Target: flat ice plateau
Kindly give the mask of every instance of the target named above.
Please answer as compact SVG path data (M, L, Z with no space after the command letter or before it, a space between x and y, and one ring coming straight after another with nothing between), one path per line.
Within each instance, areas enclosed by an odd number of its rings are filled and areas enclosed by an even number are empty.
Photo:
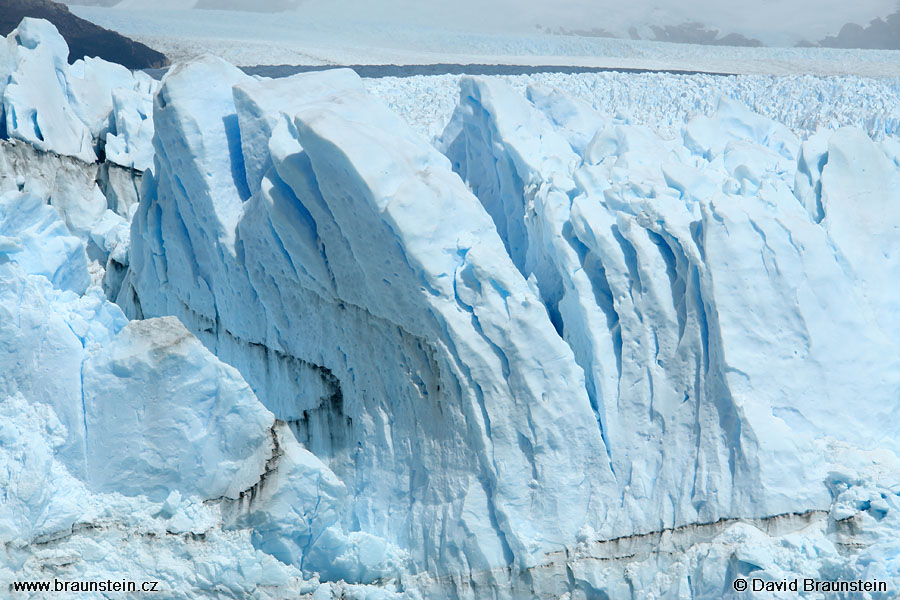
M889 599L900 591L900 265L900 143L895 79L626 75L362 79L346 68L264 80L210 55L175 65L161 83L98 61L66 62L66 44L46 21L27 20L0 44L0 396L0 586L19 581L157 580L166 598L424 598L709 599L746 597L732 588L736 579L884 582L887 590L846 597Z
M510 3L509 11L468 19L477 23L457 26L452 16L444 26L440 13L459 10L466 0L450 4L405 2L406 6L418 4L432 25L415 22L393 23L384 16L391 14L385 3L357 2L355 7L325 0L309 0L295 13L264 14L235 11L175 10L172 4L135 9L136 1L123 8L72 6L71 10L79 16L146 44L176 60L187 60L209 51L239 66L267 65L450 64L487 64L583 66L766 75L812 74L817 75L858 75L876 77L900 77L900 51L778 47L714 47L623 39L542 34L532 27L511 26L522 11ZM834 19L839 11L822 8L813 20L819 27L825 20ZM719 9L734 15L736 2L715 2ZM624 12L622 2L600 21L605 28L610 16ZM768 21L760 28L769 31L782 24ZM786 17L782 25L795 25ZM583 22L568 25L583 28ZM838 22L835 33L846 21Z

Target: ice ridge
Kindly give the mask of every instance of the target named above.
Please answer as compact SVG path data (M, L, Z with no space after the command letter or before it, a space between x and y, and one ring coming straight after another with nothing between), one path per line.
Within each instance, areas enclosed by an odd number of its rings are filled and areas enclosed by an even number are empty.
M239 369L264 403L347 484L350 509L340 517L346 529L379 536L410 553L408 580L440 594L585 592L624 596L628 570L602 571L587 552L571 580L554 556L613 539L787 515L830 514L809 539L836 541L826 530L837 499L829 474L858 453L896 452L897 343L882 329L898 312L893 300L867 291L875 275L895 272L893 187L879 183L868 194L887 252L862 265L857 242L832 230L847 196L839 191L872 168L888 183L897 171L892 137L879 142L849 128L800 140L788 129L724 98L714 116L693 118L675 141L536 89L525 98L492 79L462 79L459 105L439 145L445 159L366 93L351 72L305 74L276 81L254 80L209 56L172 71L156 99L155 167L132 227L130 267L119 301L131 317L176 314L216 354ZM710 597L709 580L687 582L692 597Z
M900 276L900 141L854 128L799 133L724 96L712 113L695 115L672 137L539 85L521 94L495 78L461 78L454 116L435 146L369 94L356 74L342 69L275 80L255 78L212 56L175 66L158 89L142 89L140 77L88 62L65 66L66 50L51 27L27 20L0 49L3 137L0 164L0 405L0 579L159 579L171 595L247 598L732 598L735 577L883 580L900 586L898 421L900 304L889 283ZM136 171L93 160L112 148L131 157L153 132L138 203Z

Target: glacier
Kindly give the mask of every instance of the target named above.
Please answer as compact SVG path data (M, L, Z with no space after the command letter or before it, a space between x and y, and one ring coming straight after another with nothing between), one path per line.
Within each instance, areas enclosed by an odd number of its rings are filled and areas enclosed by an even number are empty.
M0 460L3 466L0 573L5 583L33 579L155 579L172 597L337 598L737 598L735 578L887 581L889 598L900 585L900 404L900 302L890 284L900 276L900 143L893 134L846 127L800 132L723 95L713 112L695 114L672 136L539 83L520 92L496 77L461 77L453 115L434 143L371 93L372 86L345 68L273 80L252 77L213 55L175 65L160 84L93 60L66 67L67 50L51 25L26 19L0 52L4 131L0 167L0 331Z
M45 197L61 213L69 230L86 242L92 280L106 288L109 294L118 289L126 267L130 220L137 207L142 173L152 165L152 97L160 84L142 72L132 72L121 66L90 57L67 64L69 51L62 37L49 22L27 18L0 43L0 192L29 189Z
M720 46L713 51L701 45L656 42L650 29L637 32L642 39L633 39L625 25L614 38L576 35L594 27L611 33L614 21L642 3L599 9L599 2L591 5L599 17L591 27L585 21L586 6L555 7L548 18L537 20L534 11L517 11L511 2L500 11L480 2L462 10L460 4L421 12L404 0L379 4L375 9L362 2L343 3L305 2L300 10L271 14L231 10L192 10L168 0L164 3L131 2L113 9L94 6L70 6L74 14L158 49L176 62L192 59L208 51L240 66L269 65L489 65L574 66L751 74L801 74L882 77L898 77L896 51L793 47L800 38L756 48ZM842 11L819 7L814 16L805 10L788 17L783 6L776 19L763 19L766 32L783 22L796 29L799 19L819 26ZM806 39L820 39L839 30L846 22L867 23L869 18L846 18L835 21L834 27ZM727 5L727 24L712 27L722 32L735 30L737 6ZM699 20L711 26L710 17L720 6L712 3ZM864 0L882 5L876 12L883 15L893 10L884 0ZM663 28L691 20L674 18L655 24ZM764 40L765 33L743 31L744 35ZM576 22L562 23L557 19L566 14ZM757 17L767 11L758 8L752 12ZM647 23L647 13L636 20ZM659 17L662 4L652 11ZM847 4L832 3L846 10Z

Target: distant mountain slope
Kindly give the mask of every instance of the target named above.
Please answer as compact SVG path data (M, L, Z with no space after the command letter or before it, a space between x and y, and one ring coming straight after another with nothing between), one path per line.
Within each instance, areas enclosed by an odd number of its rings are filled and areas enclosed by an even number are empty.
M633 40L647 39L664 42L722 46L735 46L756 47L765 46L760 40L735 33L731 33L720 37L718 30L709 28L700 22L686 22L676 26L670 25L663 26L651 25L652 37L648 36L643 39L637 27L630 27L628 37ZM596 28L588 30L559 28L555 31L548 27L542 27L538 24L537 29L549 34L570 35L585 37L600 37L616 39L618 36L604 29Z
M823 47L850 48L888 49L900 50L900 2L896 11L886 17L872 20L866 28L854 23L848 23L842 27L838 35L826 37L818 44Z
M294 13L309 21L342 21L385 27L413 25L449 30L489 34L530 33L537 29L545 33L570 32L580 35L714 45L792 47L797 44L852 48L895 48L900 42L884 21L886 15L895 10L896 0L760 0L756 2L741 0L629 0L563 0L553 3L542 0L456 0L452 2L423 2L417 0L226 0L58 0L70 5L101 6L122 10L162 11L200 9L262 13ZM873 22L869 28L851 24Z
M34 17L46 19L55 25L66 40L70 48L69 63L87 56L98 57L108 61L119 63L131 69L152 68L162 67L168 64L168 59L161 53L112 31L105 29L72 14L65 5L49 0L0 0L0 35L6 35L16 27L24 17Z

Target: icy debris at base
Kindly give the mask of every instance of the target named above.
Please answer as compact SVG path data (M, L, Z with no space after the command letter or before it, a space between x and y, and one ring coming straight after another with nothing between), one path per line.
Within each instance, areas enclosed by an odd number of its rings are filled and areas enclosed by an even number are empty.
M251 530L252 545L282 561L315 572L325 572L335 557L354 550L359 541L355 534L346 535L337 523L347 495L345 486L317 458L299 446L287 427L263 408L236 370L217 361L177 319L169 317L128 323L117 336L85 359L82 370L85 433L85 480L91 491L145 496L152 501L171 500L172 494L221 501L224 526ZM371 543L382 545L381 557L360 559L361 576L367 581L394 573L403 557L381 540L373 537Z
M4 473L0 520L0 575L5 586L16 580L157 580L163 593L260 598L296 598L320 588L316 574L337 559L346 563L353 555L360 578L367 580L395 576L406 555L376 537L344 532L337 520L346 501L346 488L324 464L299 445L286 426L261 405L236 370L218 361L174 317L128 322L120 309L106 299L99 287L90 287L85 246L70 233L56 211L34 193L13 191L0 196L0 373L0 472ZM395 597L385 587L380 589L383 598Z
M45 20L26 18L0 44L0 138L23 140L41 150L78 158L89 163L96 161L102 151L114 163L140 171L146 170L152 162L151 139L154 132L151 115L152 97L159 84L143 72L132 72L120 65L93 58L84 58L69 66L67 62L69 52L65 42L54 26Z
M127 497L117 493L93 494L54 457L66 433L51 407L18 395L4 396L0 406L0 463L8 477L4 485L8 499L0 507L0 575L5 589L12 581L47 581L55 578L65 581L156 581L161 597L255 598L259 600L309 598L320 586L317 580L305 577L299 569L253 548L249 529L223 529L221 507L193 497L171 495L165 502L154 502L142 496ZM79 595L83 598L103 598L101 593Z

